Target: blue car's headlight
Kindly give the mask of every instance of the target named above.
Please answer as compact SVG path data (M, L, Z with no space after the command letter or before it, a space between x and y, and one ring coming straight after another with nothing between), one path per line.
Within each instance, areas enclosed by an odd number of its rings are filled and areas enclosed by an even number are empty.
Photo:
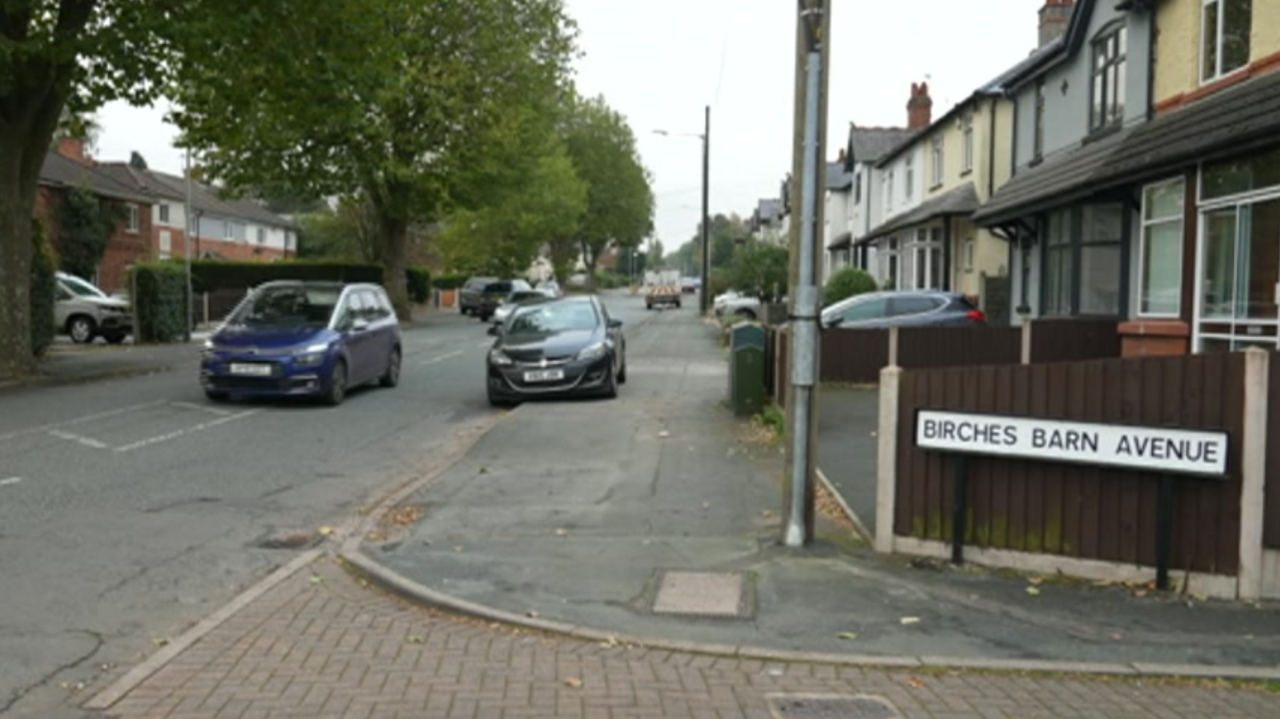
M607 349L605 342L600 342L587 347L578 353L578 359L585 361L598 359L605 356Z
M294 365L302 367L310 367L317 366L323 363L330 347L326 344L315 344L306 348L294 356Z

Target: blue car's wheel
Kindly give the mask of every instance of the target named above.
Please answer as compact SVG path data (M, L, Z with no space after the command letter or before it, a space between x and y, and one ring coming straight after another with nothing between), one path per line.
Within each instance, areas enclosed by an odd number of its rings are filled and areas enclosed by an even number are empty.
M345 398L347 389L347 369L344 360L337 360L334 364L330 374L328 385L323 398L327 404L335 406L341 404Z
M388 365L385 373L380 379L381 386L390 388L398 385L400 377L402 360L401 352L399 348L394 348L388 358Z

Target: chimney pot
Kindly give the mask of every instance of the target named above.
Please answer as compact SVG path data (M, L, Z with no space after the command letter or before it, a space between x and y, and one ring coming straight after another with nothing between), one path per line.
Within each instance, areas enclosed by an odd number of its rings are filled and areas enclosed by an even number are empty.
M82 138L72 137L66 137L59 140L57 145L56 152L62 156L87 166L94 166L93 160L87 156L85 149L85 142Z

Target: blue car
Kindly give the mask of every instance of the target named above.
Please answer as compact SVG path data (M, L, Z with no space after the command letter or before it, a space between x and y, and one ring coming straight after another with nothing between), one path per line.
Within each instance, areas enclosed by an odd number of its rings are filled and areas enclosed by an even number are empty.
M341 404L350 388L375 381L388 388L398 385L401 370L402 348L398 321L386 291L378 285L304 281L272 281L255 288L206 342L201 364L200 380L209 399L219 401L235 396L315 396L333 405Z

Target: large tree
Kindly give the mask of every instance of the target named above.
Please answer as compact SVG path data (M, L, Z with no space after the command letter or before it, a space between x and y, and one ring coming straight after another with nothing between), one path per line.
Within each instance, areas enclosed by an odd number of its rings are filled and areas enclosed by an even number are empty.
M409 307L405 284L406 244L411 226L442 220L452 201L452 182L459 169L483 160L489 140L504 131L502 118L531 99L553 94L562 89L573 50L574 26L557 0L220 0L241 17L235 41L195 34L189 37L176 91L174 120L184 131L185 141L201 150L210 169L234 188L256 188L308 196L364 193L377 221L376 258L385 265L387 287L403 317Z
M613 109L600 97L576 100L564 129L565 142L577 173L587 184L588 190L586 210L573 238L587 268L588 282L593 282L595 268L602 254L611 246L633 248L653 232L654 199L648 173L640 161L633 132L623 116Z
M172 31L179 23L199 20L208 29L218 28L216 2L197 0L3 0L0 4L0 376L27 374L34 366L30 317L32 250L32 221L40 168L62 117L77 116L107 101L123 98L139 104L151 101L163 85L165 62L170 56Z

